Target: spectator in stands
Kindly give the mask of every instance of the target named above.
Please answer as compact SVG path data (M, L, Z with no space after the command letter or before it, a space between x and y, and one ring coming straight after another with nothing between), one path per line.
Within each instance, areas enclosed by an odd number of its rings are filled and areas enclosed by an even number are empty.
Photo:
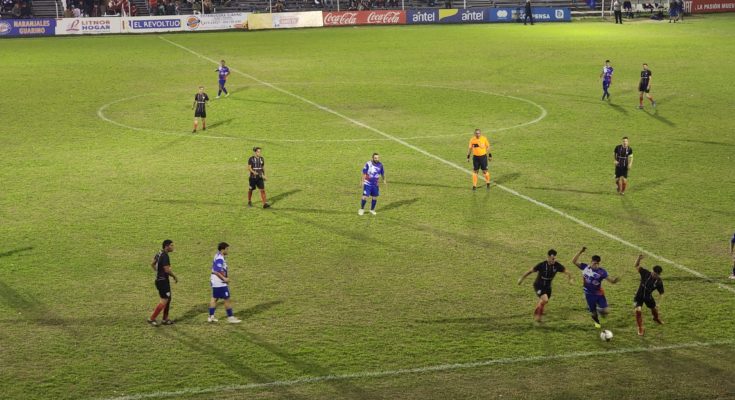
M618 24L622 24L622 8L620 3L619 0L614 0L613 4L613 8L615 19L615 23Z
M73 13L71 7L67 7L64 11L63 16L63 18L73 18Z
M98 12L100 16L105 16L107 12L107 5L105 0L99 0L98 3Z
M214 7L211 0L203 0L202 5L202 13L207 14L213 13L214 11Z
M74 18L80 18L82 14L81 9L80 9L78 4L74 4L72 10L72 11Z
M198 1L194 1L192 4L192 11L195 13L201 13L202 9L202 3Z
M31 3L27 1L21 3L21 18L33 18L32 11Z
M627 17L631 19L633 18L632 5L632 4L630 0L625 0L623 3L623 9L625 10L626 14Z
M11 17L17 19L21 17L21 7L20 2L16 2L12 8L11 9Z
M2 0L2 11L5 13L10 13L14 7L15 3L14 4L14 0Z
M282 0L277 0L274 7L274 12L284 12L284 10L285 8L283 3Z
M180 0L176 0L174 4L175 15L181 15L181 4Z
M534 25L532 6L531 5L530 0L526 0L525 5L524 20L524 24L525 26L527 22L527 20L531 19L530 20L531 25Z
M176 15L176 8L174 3L173 0L164 0L165 2L165 11L166 15Z

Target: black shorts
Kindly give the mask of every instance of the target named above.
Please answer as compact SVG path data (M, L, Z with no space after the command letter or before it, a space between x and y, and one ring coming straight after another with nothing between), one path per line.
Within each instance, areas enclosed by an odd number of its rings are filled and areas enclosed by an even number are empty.
M552 290L551 281L547 281L541 280L543 281L535 281L534 284L534 290L537 296L540 297L545 294L550 298L552 293Z
M259 189L264 189L264 180L262 176L258 176L254 177L252 175L249 179L249 189L253 191L256 187Z
M656 307L656 302L653 296L644 297L641 293L637 293L634 299L635 307L641 307L644 303L648 308L652 309Z
M648 85L645 85L639 84L639 92L642 92L649 93L650 89L649 90Z
M482 155L484 156L473 156L473 168L475 171L481 169L485 172L488 168L488 159L487 155Z
M617 178L624 177L622 178L627 178L628 176L628 167L626 166L616 166L615 169L615 177Z
M160 298L165 299L170 299L171 297L171 293L170 282L167 280L163 280L161 281L157 280L156 282L155 280L155 285L159 293Z
M195 118L199 117L202 118L206 118L206 110L196 110L195 113Z

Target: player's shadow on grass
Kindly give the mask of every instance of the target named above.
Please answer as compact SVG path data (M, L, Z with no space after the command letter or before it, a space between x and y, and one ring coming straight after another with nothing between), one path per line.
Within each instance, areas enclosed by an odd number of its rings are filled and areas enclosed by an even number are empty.
M387 204L380 208L381 211L386 211L396 209L401 207L410 205L418 201L418 198L411 198L413 199L408 199L396 201Z
M517 179L522 176L522 175L523 174L515 172L517 173L511 173L498 176L495 180L496 185L497 184L505 184L516 180Z
M57 315L56 313L34 297L20 293L2 281L0 281L0 304L4 304L9 308L18 312L19 317L37 325L48 326L56 326L60 327L66 331L74 338L81 338L79 332L66 320Z
M32 250L36 247L32 246L26 246L28 247L24 247L11 250L1 253L0 254L0 258L12 256L12 255L23 252Z
M614 110L618 112L620 112L627 115L629 112L626 108L620 105L612 103L608 103L609 106Z
M695 140L689 139L677 139L680 141L703 144L712 145L726 146L731 147L735 147L735 143L731 143L712 141Z
M608 195L613 194L613 192L601 191L589 191L576 189L557 187L551 188L553 187L535 187L527 186L526 189L540 190L549 191L566 192L582 194L599 195Z
M577 324L569 323L562 325L555 324L555 322L564 320L562 315L557 315L551 320L547 318L545 323L538 324L534 323L530 312L515 314L481 317L448 318L432 320L416 320L417 323L424 324L439 324L454 325L462 327L466 330L500 331L517 333L526 330L530 330L539 328L547 331L570 332L578 330L579 326Z
M181 199L152 199L148 201L159 203L164 203L178 205L192 205L203 206L207 205L212 206L219 206L234 207L243 206L239 203L232 203L209 201L204 201Z
M236 118L229 118L224 120L223 120L212 123L207 127L211 129L219 126L226 125L230 124Z
M668 119L660 115L657 109L653 109L655 111L651 112L646 111L646 115L647 114L653 118L671 127L676 127L676 124Z
M301 189L296 189L281 193L271 197L268 201L272 204L278 203L277 202L286 198L301 191Z
M305 213L330 215L337 215L341 214L343 215L354 214L354 212L343 211L337 210L321 209L307 208L280 207L270 208L270 212L279 212L283 211L288 212Z
M258 103L275 105L292 106L297 106L297 104L284 102L270 101L262 100L247 98L239 97L238 97L231 99L234 100L244 102L254 102Z
M332 371L314 362L301 359L297 355L292 354L273 343L269 342L259 335L245 331L237 330L232 333L240 337L245 341L259 347L283 361L294 368L311 377L331 377L336 375ZM331 385L336 390L342 393L345 398L365 400L381 398L378 395L371 393L356 385L350 379L325 379L322 383Z
M245 309L235 313L236 316L244 321L254 316L265 312L274 307L283 303L283 300L277 300L258 304L247 309Z
M429 187L450 188L454 189L455 188L462 188L465 186L455 185L446 185L434 183L413 182L395 181L391 181L389 185L399 185L412 186Z

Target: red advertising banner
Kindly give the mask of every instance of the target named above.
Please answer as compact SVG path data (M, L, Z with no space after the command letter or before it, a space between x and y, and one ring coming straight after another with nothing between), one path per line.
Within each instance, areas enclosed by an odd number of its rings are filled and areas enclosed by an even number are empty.
M691 13L695 14L702 13L735 12L735 0L692 0Z
M374 11L355 11L333 12L323 12L323 20L324 26L339 26L362 25L385 25L406 24L406 15L405 11L395 10L376 10Z

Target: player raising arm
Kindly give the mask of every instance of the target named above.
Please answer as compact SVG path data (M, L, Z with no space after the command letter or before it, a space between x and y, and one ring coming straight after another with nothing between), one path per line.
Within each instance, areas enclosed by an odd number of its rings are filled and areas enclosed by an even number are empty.
M640 275L641 278L639 287L634 297L636 320L639 336L643 336L644 332L642 312L642 305L645 304L651 311L654 321L659 324L663 324L659 316L658 308L653 297L654 289L660 293L659 301L662 300L664 292L663 281L659 278L663 268L657 265L652 268L653 272L649 271L645 268L641 267L640 262L645 257L641 254L637 258L634 266Z
M613 284L618 282L619 278L610 277L607 271L600 266L601 258L599 255L592 255L590 264L579 263L579 257L586 251L586 247L583 247L573 258L572 263L582 270L583 284L583 288L589 311L597 329L601 328L599 315L607 316L608 312L608 305L602 285L602 281L606 279Z

